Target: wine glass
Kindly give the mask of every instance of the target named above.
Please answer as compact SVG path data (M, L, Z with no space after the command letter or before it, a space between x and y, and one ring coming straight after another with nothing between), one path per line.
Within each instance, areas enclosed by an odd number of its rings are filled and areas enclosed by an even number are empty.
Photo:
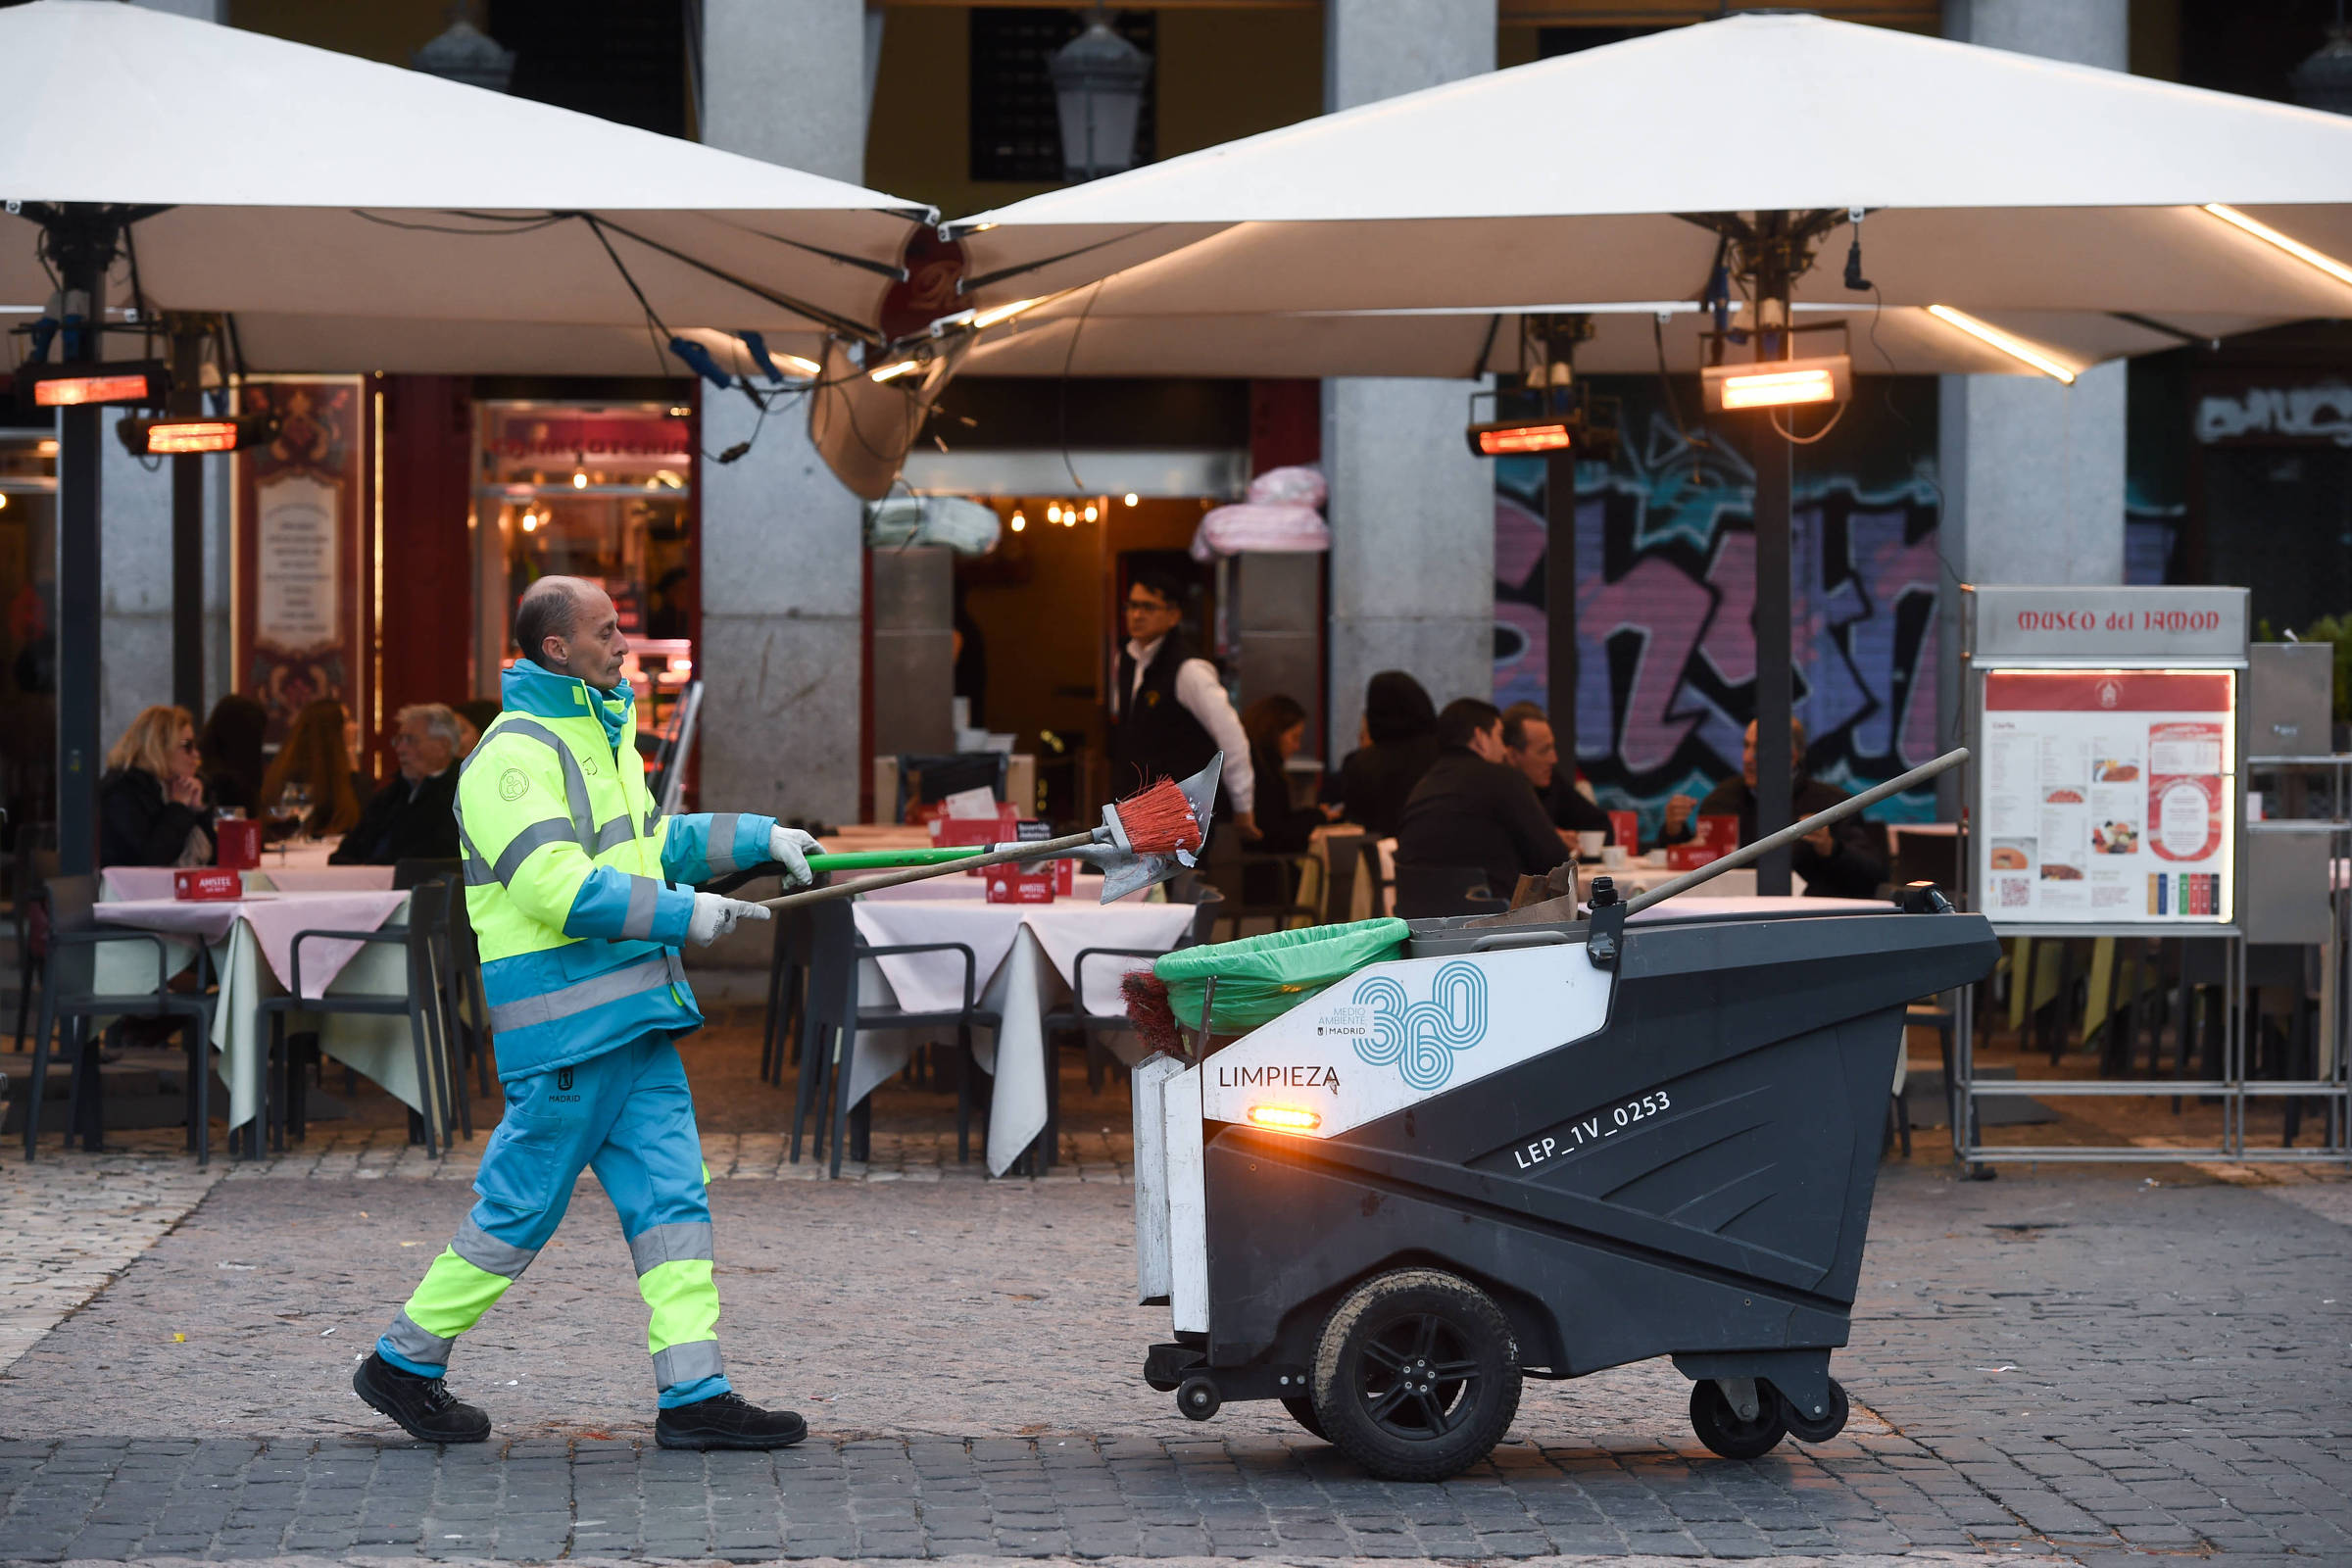
M294 827L287 837L278 841L282 863L289 843L294 837L305 835L311 805L311 791L307 781L288 781L280 791L280 813L293 819Z

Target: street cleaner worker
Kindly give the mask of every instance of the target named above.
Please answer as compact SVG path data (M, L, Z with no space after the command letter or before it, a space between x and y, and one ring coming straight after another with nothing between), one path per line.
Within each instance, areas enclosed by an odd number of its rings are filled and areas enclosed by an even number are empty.
M704 1022L678 960L682 943L708 944L766 908L681 887L764 861L780 862L790 885L808 884L808 836L749 812L659 816L635 747L633 696L621 673L626 648L612 600L592 582L550 575L523 594L514 627L524 657L503 675L503 710L465 762L456 793L467 908L477 939L507 1110L486 1148L473 1188L479 1200L352 1380L359 1396L419 1440L438 1443L481 1442L491 1429L485 1413L452 1396L443 1383L452 1345L499 1299L558 1229L582 1167L592 1167L618 1213L648 1308L661 1446L685 1449L782 1447L807 1435L801 1415L756 1408L733 1392L720 1363L710 1207L687 1076L672 1039Z

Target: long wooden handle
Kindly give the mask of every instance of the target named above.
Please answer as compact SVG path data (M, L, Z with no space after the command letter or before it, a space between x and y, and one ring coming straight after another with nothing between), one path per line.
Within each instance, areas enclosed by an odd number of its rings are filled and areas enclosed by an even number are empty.
M783 908L855 896L859 893L960 872L977 867L1051 857L1056 854L1093 845L1098 842L1091 831L1039 842L1013 844L938 864L919 866L818 888L808 889L758 902L768 908Z
M1956 748L1929 762L1863 792L1638 896L1626 903L1628 915L1699 885L1730 870L1749 864L1774 850L1857 814L1868 807L1935 777L1969 759L1967 748Z

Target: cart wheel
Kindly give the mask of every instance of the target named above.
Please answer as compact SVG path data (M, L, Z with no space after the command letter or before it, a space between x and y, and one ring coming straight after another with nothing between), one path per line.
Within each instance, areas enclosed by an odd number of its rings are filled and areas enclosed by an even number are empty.
M1373 1475L1391 1481L1432 1481L1455 1475L1487 1455L1508 1429L1517 1409L1522 1382L1515 1342L1507 1319L1486 1294L1456 1275L1425 1268L1382 1274L1356 1287L1334 1310L1320 1336L1312 1373L1313 1412L1325 1437Z
M1785 1416L1787 1406L1776 1391L1759 1391L1759 1411L1754 1421L1743 1421L1713 1378L1699 1379L1692 1387L1690 1409L1693 1432L1710 1450L1727 1459L1749 1460L1761 1456L1777 1445L1788 1432Z
M1299 1426L1312 1436L1326 1442L1330 1441L1316 1414L1311 1398L1304 1396L1284 1397L1280 1402L1286 1410Z
M1196 1375L1188 1378L1177 1388L1176 1402L1181 1413L1194 1421L1205 1421L1214 1416L1221 1407L1221 1396L1214 1381L1208 1377Z
M1830 1398L1828 1409L1821 1418L1815 1419L1802 1415L1786 1395L1775 1389L1788 1432L1801 1441L1810 1444L1824 1443L1836 1438L1846 1426L1850 1412L1850 1402L1846 1392L1834 1378L1828 1384Z

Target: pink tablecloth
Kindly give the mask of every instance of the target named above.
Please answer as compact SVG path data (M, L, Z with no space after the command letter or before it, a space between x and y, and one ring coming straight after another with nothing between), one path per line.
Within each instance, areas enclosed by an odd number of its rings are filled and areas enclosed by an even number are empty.
M199 939L211 945L224 941L240 918L251 927L263 956L282 988L293 991L291 950L294 935L307 929L375 930L406 905L408 893L385 891L254 893L241 900L209 902L163 899L131 899L103 902L94 908L97 919L120 925ZM351 941L311 941L303 945L302 997L317 1000L362 946Z
M288 893L388 891L392 888L393 868L389 866L276 865L266 860L265 865L243 874L247 892L284 892ZM171 900L173 896L173 867L115 866L103 870L105 896L111 900Z

